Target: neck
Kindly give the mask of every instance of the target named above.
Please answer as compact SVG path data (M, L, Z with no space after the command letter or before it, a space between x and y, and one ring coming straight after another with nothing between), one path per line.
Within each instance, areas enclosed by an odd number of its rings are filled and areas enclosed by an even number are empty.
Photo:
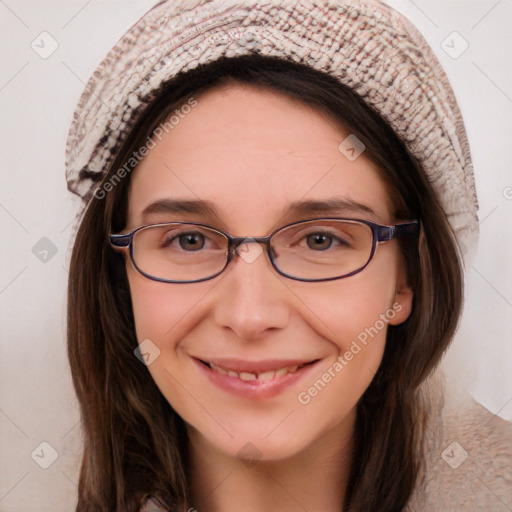
M198 511L205 510L212 512L261 512L261 510L278 510L282 512L304 512L304 510L321 510L325 512L340 512L343 508L343 502L353 454L353 432L355 416L354 412L354 417L333 429L299 453L282 460L260 460L249 463L220 452L196 431L189 429L191 481L192 499L190 505Z

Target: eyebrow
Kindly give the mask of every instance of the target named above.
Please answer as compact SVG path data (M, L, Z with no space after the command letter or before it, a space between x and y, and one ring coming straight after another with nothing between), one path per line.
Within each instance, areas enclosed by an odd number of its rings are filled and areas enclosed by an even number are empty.
M303 215L320 214L326 214L326 215L346 212L353 213L364 213L377 217L377 213L369 206L358 202L346 197L332 197L327 199L317 200L304 200L293 202L289 205L286 213L294 213Z
M150 204L143 210L142 214L143 218L151 214L172 213L183 214L181 213L197 214L215 216L219 216L216 209L212 202L205 200L164 199L163 199L162 200L158 200Z
M332 197L320 200L302 200L292 202L284 212L284 216L297 215L334 215L347 212L352 213L364 213L377 217L376 212L370 207L346 197ZM212 202L207 200L170 199L166 198L154 202L150 204L143 210L142 215L144 218L151 214L192 214L216 217L220 218L217 210Z

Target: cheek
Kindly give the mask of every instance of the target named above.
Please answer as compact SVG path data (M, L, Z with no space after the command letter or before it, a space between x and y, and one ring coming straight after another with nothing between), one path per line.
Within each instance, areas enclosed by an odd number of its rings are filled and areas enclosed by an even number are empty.
M296 398L303 409L301 414L306 418L324 416L327 429L336 425L353 409L371 382L381 363L385 347L388 326L401 308L394 300L395 287L392 274L388 269L388 273L372 272L358 274L343 281L330 283L331 292L326 293L326 287L322 290L311 290L303 296L309 310L315 313L309 316L309 323L330 342L333 349L332 356L313 378L303 386Z
M371 381L380 364L385 347L388 327L402 310L402 306L396 301L396 261L392 251L381 251L381 258L362 272L343 280L323 283L321 287L304 288L299 295L307 307L303 309L303 315L312 327L331 343L333 355L321 379L329 382L329 387L351 389L352 399L356 399L358 394L362 394Z
M191 329L202 313L199 304L208 291L206 286L193 287L167 283L161 283L145 278L128 264L127 273L132 301L137 339L142 349L148 350L152 359L147 368L158 388L182 418L202 414L193 408L195 404L183 390L181 383L191 381L186 371L187 366L182 364L181 341ZM151 341L149 346L147 340Z
M316 313L317 318L309 320L332 345L332 356L319 379L328 384L330 388L343 388L345 398L355 402L369 384L379 366L385 347L388 324L395 314L395 309L392 304L392 293L381 288L380 293L376 293L374 288L365 289L354 276L353 282L340 290L333 291L328 300L324 297L311 294L307 303L309 308Z
M187 322L187 316L201 299L192 287L178 284L162 283L148 279L136 271L132 266L128 264L127 272L133 308L137 338L139 342L147 338L154 340L161 350L163 340L179 339L179 333L185 330ZM166 345L166 349L173 348Z
M388 324L395 318L400 307L396 302L396 273L393 258L384 256L379 262L368 267L363 272L342 280L323 283L321 286L303 287L299 294L310 313L304 312L314 329L337 345L341 351L348 350L352 340L357 339L364 341L365 336L370 330L373 334L372 338L377 338L376 329L383 335L377 337L384 339Z

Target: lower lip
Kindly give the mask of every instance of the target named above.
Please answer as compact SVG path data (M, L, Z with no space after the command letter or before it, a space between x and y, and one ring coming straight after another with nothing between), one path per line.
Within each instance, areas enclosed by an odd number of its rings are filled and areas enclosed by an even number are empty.
M267 399L276 396L299 381L301 379L313 371L319 361L304 366L298 369L294 372L290 373L264 381L254 380L246 381L242 380L237 377L232 377L228 375L224 375L217 371L210 368L199 360L193 358L193 361L212 383L221 389L243 398L262 399Z

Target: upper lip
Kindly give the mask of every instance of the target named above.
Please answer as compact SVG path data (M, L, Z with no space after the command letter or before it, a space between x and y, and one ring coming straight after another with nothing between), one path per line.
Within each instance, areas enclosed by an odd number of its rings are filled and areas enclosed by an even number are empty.
M256 361L250 361L232 358L214 358L210 359L206 358L196 358L205 363L211 363L220 367L238 372L259 373L290 367L302 365L315 362L318 359L311 359L307 360L299 359L271 359Z

